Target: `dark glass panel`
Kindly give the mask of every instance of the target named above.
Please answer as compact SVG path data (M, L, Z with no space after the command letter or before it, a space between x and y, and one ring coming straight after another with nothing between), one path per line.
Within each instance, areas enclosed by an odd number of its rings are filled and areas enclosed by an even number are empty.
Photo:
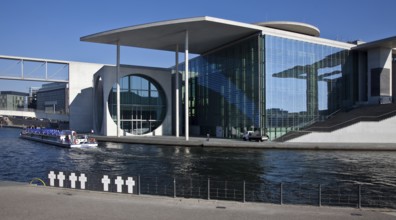
M213 136L235 138L239 138L244 131L254 128L260 128L259 97L259 62L258 58L259 48L259 37L255 36L208 54L192 59L189 63L190 73L189 88L191 89L190 96L190 107L189 112L191 125L197 127L198 133L195 135L205 135L209 132ZM184 71L184 65L179 65L179 71Z

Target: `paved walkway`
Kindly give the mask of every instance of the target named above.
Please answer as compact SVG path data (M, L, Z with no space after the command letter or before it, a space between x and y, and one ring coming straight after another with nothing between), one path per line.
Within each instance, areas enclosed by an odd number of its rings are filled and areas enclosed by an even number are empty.
M363 210L348 208L276 205L257 203L246 203L206 200L143 196L99 192L76 190L28 185L11 182L0 182L0 218L5 220L12 219L38 219L42 220L51 219L67 220L74 219L143 219L170 219L174 220L183 219L214 219L218 220L239 219L271 219L281 220L285 219L306 220L314 220L318 219L325 220L339 219L348 220L379 220L396 219L396 210Z
M357 150L368 151L372 150L377 151L383 150L384 151L396 151L396 143L306 143L270 142L272 141L264 142L252 142L233 139L211 138L207 142L207 139L203 137L190 137L188 142L184 137L166 136L123 136L119 137L111 136L94 136L98 141L139 144L149 144L162 145L179 146L202 147L211 147L234 148L249 148L272 149L284 149L307 150Z

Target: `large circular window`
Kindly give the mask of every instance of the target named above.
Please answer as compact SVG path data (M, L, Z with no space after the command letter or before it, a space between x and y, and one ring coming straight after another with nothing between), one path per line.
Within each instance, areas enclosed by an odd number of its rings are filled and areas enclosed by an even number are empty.
M121 78L120 83L120 128L127 132L135 135L139 135L149 133L155 130L163 121L166 114L166 99L163 91L157 83L147 77L139 75L131 75ZM109 95L108 104L110 113L115 123L117 123L117 106L116 85L115 83Z

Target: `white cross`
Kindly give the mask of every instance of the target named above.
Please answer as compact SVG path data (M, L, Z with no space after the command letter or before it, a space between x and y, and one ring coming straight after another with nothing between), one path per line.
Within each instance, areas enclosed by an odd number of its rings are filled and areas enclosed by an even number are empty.
M128 193L133 194L133 187L135 186L135 182L132 177L128 177L127 182L126 180L126 184L128 187Z
M58 173L57 177L59 181L59 187L63 187L63 182L65 179L65 174L64 176L63 172L59 172L59 175Z
M117 192L121 193L122 191L122 186L124 185L124 181L121 176L117 176L117 180L116 178L115 183L117 186Z
M77 180L77 176L76 178L75 173L71 173L70 177L69 175L69 179L71 182L71 188L75 188L75 184Z
M104 176L101 181L103 184L104 189L103 187L104 192L105 191L108 191L109 190L108 187L109 183L110 185L110 180L107 175L104 175Z
M56 175L55 175L54 171L50 171L49 175L48 176L49 180L50 178L50 186L54 186L54 180L56 179Z
M85 189L85 184L87 181L87 176L86 178L85 174L82 173L79 178L80 183L80 187L81 189Z

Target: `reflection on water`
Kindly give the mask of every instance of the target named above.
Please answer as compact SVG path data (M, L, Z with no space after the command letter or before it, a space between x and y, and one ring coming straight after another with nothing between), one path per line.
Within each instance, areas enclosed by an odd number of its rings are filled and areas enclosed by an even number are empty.
M129 144L107 143L100 143L97 149L65 149L53 146L29 141L18 138L19 134L19 129L0 128L0 180L29 181L35 177L46 178L48 170L56 170L82 172L95 174L156 176L197 177L233 180L245 180L251 182L274 182L320 184L355 183L382 184L392 186L396 186L396 152L366 152L334 151L309 151L275 150L242 149L173 147Z

